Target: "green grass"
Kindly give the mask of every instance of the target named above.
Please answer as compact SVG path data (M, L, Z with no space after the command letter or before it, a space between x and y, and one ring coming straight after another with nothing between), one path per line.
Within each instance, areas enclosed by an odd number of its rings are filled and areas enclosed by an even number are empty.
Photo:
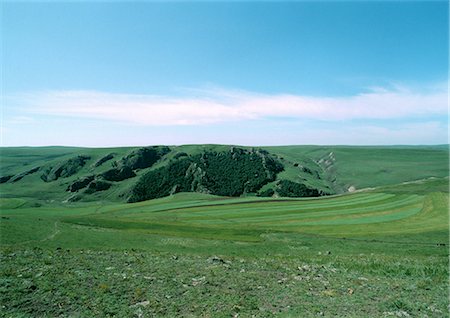
M1 267L0 294L4 312L7 317L99 316L114 317L155 316L228 317L238 314L243 317L314 317L322 314L331 317L388 317L406 313L412 316L448 317L448 188L443 191L443 185L448 179L434 179L418 183L402 184L359 193L312 199L227 198L193 193L181 193L170 197L132 204L100 203L82 203L59 206L29 207L25 199L1 199Z
M406 147L402 146L382 147L315 146L280 146L276 147L261 147L279 158L286 169L278 175L278 179L287 179L296 182L301 182L325 192L336 193L344 193L351 185L357 189L393 185L407 181L413 181L431 177L441 178L448 176L449 159L448 148L441 146L426 146ZM15 175L39 166L42 170L24 177L20 182L0 184L0 197L5 198L33 198L29 204L45 204L60 203L68 199L73 194L66 192L67 186L79 178L93 174L100 174L112 168L112 163L130 153L134 148L84 148L62 147L5 147L0 149L0 176ZM109 190L90 195L80 195L81 200L88 202L106 201L111 202L125 202L130 190L140 177L148 171L165 166L178 153L183 152L193 155L206 151L229 151L230 145L186 145L173 147L173 151L152 167L137 172L137 177L114 183ZM57 166L62 161L79 155L90 156L85 166L73 176L46 183L41 180L40 176L47 167ZM96 168L92 165L110 152L116 155L113 159ZM319 174L320 179L302 171L293 164L299 164ZM248 149L253 147L241 147Z
M334 159L328 167L323 161L321 165L325 170L328 179L336 179L336 187L345 190L352 185L358 189L363 188L397 184L401 182L417 180L430 177L448 177L449 157L448 145L446 146L381 146L368 146L364 147L358 146L295 146L267 147L267 151L272 151L293 162L298 162L306 159L312 159L316 161L328 160L331 153Z
M9 317L355 317L448 317L449 255L449 196L448 161L444 147L397 147L292 147L274 147L285 162L318 162L332 151L336 159L332 167L319 173L330 182L335 176L342 189L349 185L371 190L310 199L241 197L233 198L194 193L181 193L160 199L130 204L122 203L120 195L133 181L119 185L84 202L65 203L64 180L49 185L38 183L34 175L25 177L22 183L0 185L0 316ZM130 150L110 149L50 148L45 155L31 149L30 155L44 162L57 155L71 157L74 152L91 154L93 158L84 169L89 172L91 163L106 153ZM24 154L25 149L7 150L11 152L8 165L12 168L15 159L22 165L34 166ZM204 146L182 146L178 151L201 152ZM299 177L292 168L284 173ZM205 146L219 149L226 146ZM352 164L358 173L350 171Z

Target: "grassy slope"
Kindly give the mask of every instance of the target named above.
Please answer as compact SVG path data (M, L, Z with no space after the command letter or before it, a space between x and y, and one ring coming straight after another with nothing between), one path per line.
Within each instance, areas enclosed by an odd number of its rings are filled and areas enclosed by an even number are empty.
M319 189L340 193L346 192L349 187L362 188L393 184L430 177L444 177L448 175L448 150L443 147L355 147L283 146L281 147L263 147L280 158L285 167L285 171L279 174L278 179L287 179L308 184ZM1 175L17 174L39 166L43 168L56 165L63 160L79 155L91 156L91 158L79 172L68 178L61 178L53 182L45 183L40 179L41 171L30 175L15 183L0 184L0 193L2 197L23 197L34 198L40 204L46 204L54 202L62 202L72 195L64 191L71 182L89 174L99 174L111 168L111 163L129 153L134 148L87 148L43 147L39 148L27 147L18 148L0 148ZM115 183L109 190L82 197L87 201L96 201L103 200L115 202L119 201L124 202L129 191L138 177ZM219 145L186 145L173 148L166 158L157 163L152 167L138 172L138 176L151 169L155 169L165 164L179 152L194 154L207 150L220 151L228 150L231 146ZM97 160L110 153L114 153L116 157L96 169L92 166ZM302 171L299 167L294 167L295 163L319 172L320 180Z
M381 188L373 191L316 199L225 198L194 193L183 193L165 198L133 204L102 204L80 203L65 207L27 208L22 199L1 199L2 283L0 287L2 303L7 303L7 313L39 313L43 315L117 316L183 316L226 317L239 313L243 316L316 316L321 313L331 317L385 317L407 313L414 316L445 317L448 301L446 297L448 268L448 238L448 179L444 178ZM219 255L218 261L211 260L212 255ZM148 301L147 305L132 305Z
M353 185L358 189L362 188L393 184L430 177L444 177L448 175L449 159L448 148L424 146L422 147L408 147L402 146L380 147L318 146L286 146L282 147L268 147L267 149L283 156L292 161L299 161L305 158L311 158L318 161L323 158L327 158L331 152L335 159L328 172L335 175L339 186L346 188Z
M352 165L360 170L357 175L340 177L358 188L380 186L373 190L316 199L227 198L193 193L181 193L170 197L132 204L119 204L105 198L97 201L66 204L55 202L32 208L33 197L0 198L0 262L0 300L4 314L11 317L48 316L90 317L94 316L147 317L157 316L228 317L238 314L242 317L300 317L389 317L403 315L437 317L448 317L448 187L448 178L439 178L402 184L406 181L435 176L448 176L447 157L444 150L424 149L425 154L417 153L417 147L411 150L415 156L402 156L397 148L373 151L357 148L279 147L277 151L286 161L305 160L310 156L318 160L334 151L338 169L350 169L352 163L342 158L366 160L380 156L378 164L373 159L369 165ZM390 167L396 171L379 178L376 174ZM199 151L200 146L185 146L184 151ZM28 193L32 196L43 190L37 186ZM398 164L405 160L405 169ZM53 194L49 188L48 199Z

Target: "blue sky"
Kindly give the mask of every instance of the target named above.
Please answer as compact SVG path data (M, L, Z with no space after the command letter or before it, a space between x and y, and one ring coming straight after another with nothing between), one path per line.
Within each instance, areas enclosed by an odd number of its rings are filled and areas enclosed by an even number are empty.
M297 144L447 144L448 110L448 5L447 1L419 2L394 1L300 2L130 2L2 3L2 146L41 145L111 146L157 144L216 143L260 145Z

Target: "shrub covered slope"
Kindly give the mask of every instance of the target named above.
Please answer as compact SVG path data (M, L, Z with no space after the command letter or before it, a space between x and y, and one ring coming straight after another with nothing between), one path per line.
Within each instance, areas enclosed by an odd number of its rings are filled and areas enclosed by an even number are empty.
M291 146L258 148L217 145L187 145L183 146L157 146L134 148L69 148L63 147L1 148L0 194L4 197L27 197L35 199L33 204L48 204L52 202L93 201L134 202L161 197L180 192L199 192L225 196L306 197L343 193L364 188L434 177L445 177L448 173L448 148L441 146L429 147L337 147Z
M239 196L245 193L254 193L267 183L275 180L277 173L283 170L281 163L274 159L265 151L249 151L239 148L233 148L229 151L223 152L206 152L189 157L183 157L161 168L149 172L142 177L132 190L132 194L129 201L134 202L166 196L178 192L197 192L208 193L223 196Z

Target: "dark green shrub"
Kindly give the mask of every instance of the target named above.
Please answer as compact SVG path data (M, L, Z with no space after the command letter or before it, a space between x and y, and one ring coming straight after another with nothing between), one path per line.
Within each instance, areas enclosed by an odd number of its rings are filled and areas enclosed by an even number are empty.
M133 170L137 169L141 169L150 167L156 162L163 156L169 152L170 152L170 148L165 146L160 147L147 147L138 149L134 151L130 154L124 157L118 162L118 166L123 167L128 167Z
M176 186L177 192L186 191L190 191L190 184L192 181L192 177L190 178L186 177L186 172L191 164L191 160L178 160L168 166L155 170L149 172L142 176L141 178L132 190L132 194L128 200L130 202L136 202L156 198L163 197L169 195L172 189Z
M306 185L299 183L293 182L289 180L281 180L278 185L277 191L280 196L285 197L317 197L321 195L317 189L311 189L306 186Z
M90 182L86 190L85 189L85 193L91 194L95 192L102 191L109 189L111 187L111 183L99 180L95 180Z
M79 155L79 156L72 158L62 162L58 165L54 167L49 168L41 175L41 179L45 181L45 182L54 181L61 177L68 177L78 172L86 163L86 161L91 158L88 156Z
M198 191L227 196L238 196L250 192L255 192L268 182L275 180L276 174L282 170L283 166L266 153L245 150L238 148L234 148L229 152L207 152L189 157L183 157L159 169L149 172L142 177L132 190L129 201L134 202L166 196L173 192L190 191Z
M107 171L101 174L101 175L105 180L112 181L121 181L130 178L135 177L136 175L130 167L126 166L125 167L119 168L114 168Z
M67 191L74 192L86 187L94 178L94 176L88 176L74 182L68 186Z
M180 152L178 153L172 158L177 159L178 159L182 157L187 157L188 155L188 154L184 152Z

